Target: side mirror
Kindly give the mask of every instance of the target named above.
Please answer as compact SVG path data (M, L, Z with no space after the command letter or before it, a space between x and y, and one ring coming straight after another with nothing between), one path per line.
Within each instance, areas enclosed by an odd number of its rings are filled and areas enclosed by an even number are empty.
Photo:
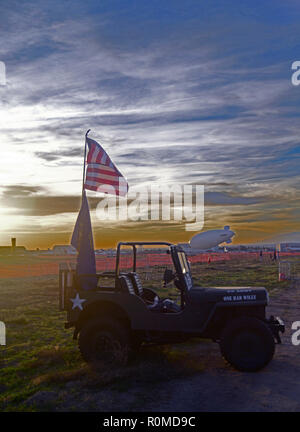
M174 280L175 276L175 275L171 269L165 269L164 275L163 278L165 287L168 283L169 283Z

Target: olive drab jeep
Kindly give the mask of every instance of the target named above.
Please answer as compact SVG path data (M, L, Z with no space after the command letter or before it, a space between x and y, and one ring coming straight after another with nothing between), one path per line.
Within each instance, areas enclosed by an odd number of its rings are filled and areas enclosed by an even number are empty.
M67 321L64 328L74 328L73 338L78 340L79 348L84 359L91 364L125 365L142 344L164 344L182 342L194 337L207 338L219 344L222 356L234 367L241 371L256 371L261 369L271 361L275 350L275 343L281 343L280 332L284 332L284 324L280 318L266 317L266 308L269 300L267 290L262 287L217 287L205 288L194 284L190 266L185 253L180 246L165 242L122 242L117 245L115 271L94 274L77 275L74 266L65 264L60 267L59 277L60 309L67 312ZM137 261L138 255L137 251L141 246L165 248L173 264L173 269L166 268L162 277L164 287L173 283L179 293L179 301L157 294L161 286L144 286L139 275ZM132 251L132 268L125 272L120 270L120 254L125 249ZM83 280L93 280L92 289L85 290ZM112 282L106 286L101 280Z

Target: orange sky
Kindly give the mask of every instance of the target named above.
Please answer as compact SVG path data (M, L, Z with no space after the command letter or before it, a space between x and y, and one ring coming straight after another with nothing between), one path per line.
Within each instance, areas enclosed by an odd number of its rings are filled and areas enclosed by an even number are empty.
M136 222L135 226L130 225L127 230L125 223L121 228L117 226L109 228L107 223L102 226L99 221L94 225L94 232L95 248L108 248L115 247L119 241L168 241L173 243L188 242L195 233L187 231L185 231L183 224L175 224L171 228L169 224L157 221L149 222ZM211 219L204 225L203 231L210 229L221 229L224 225L229 224L232 230L237 234L233 239L233 244L250 243L264 241L268 242L273 236L282 232L282 221L251 222L231 221L229 216L228 219L220 223ZM10 236L17 236L17 245L23 245L30 249L38 248L43 249L51 248L54 244L69 244L73 226L70 226L70 230L66 232L56 232L55 230L51 232L43 231L36 233L11 233L1 237L1 245L10 245ZM299 227L298 223L292 221L288 223L285 221L285 232L295 232Z

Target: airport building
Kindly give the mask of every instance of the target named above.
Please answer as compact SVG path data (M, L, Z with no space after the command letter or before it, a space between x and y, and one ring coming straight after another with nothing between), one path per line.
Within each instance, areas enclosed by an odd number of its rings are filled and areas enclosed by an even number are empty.
M230 251L235 252L233 251L240 252L244 251L247 252L261 252L259 251L268 252L274 252L276 249L276 245L275 243L265 244L255 243L251 244L241 244L226 246L227 250Z
M289 243L280 243L279 247L279 251L282 252L300 252L300 242L291 242Z
M75 248L71 245L54 245L52 251L54 255L74 255L77 253Z

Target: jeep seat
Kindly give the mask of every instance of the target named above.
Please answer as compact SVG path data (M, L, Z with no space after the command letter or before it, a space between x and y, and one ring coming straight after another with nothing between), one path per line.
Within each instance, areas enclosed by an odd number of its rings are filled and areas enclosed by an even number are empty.
M145 294L143 288L139 275L135 272L128 273L128 277L132 283L136 295L137 295L143 299L147 303L147 307L154 312L180 312L181 308L174 301L170 299L161 299L156 295L152 303L149 304L144 295Z
M126 292L132 295L135 295L135 291L132 283L130 279L125 275L121 275L119 278L120 287L123 292Z
M128 273L128 277L129 277L133 285L134 290L136 294L137 295L142 298L144 293L143 287L140 279L138 274L134 272L130 272L132 273Z

